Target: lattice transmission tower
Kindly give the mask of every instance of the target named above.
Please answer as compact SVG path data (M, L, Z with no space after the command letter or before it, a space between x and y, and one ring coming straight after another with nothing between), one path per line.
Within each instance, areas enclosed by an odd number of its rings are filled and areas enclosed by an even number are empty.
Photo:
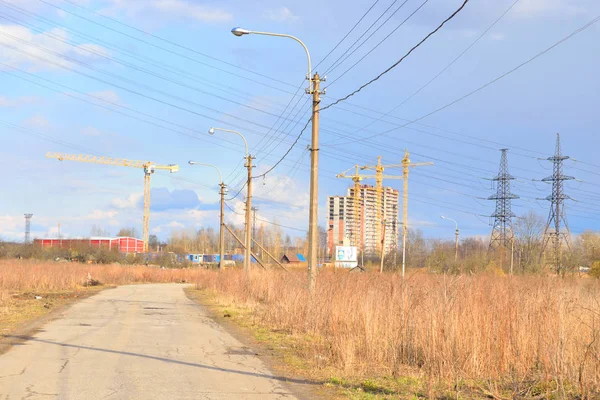
M554 267L557 273L563 272L561 257L562 243L564 242L568 247L570 234L564 208L564 201L572 198L564 193L564 181L569 180L574 180L575 178L571 176L567 176L563 174L563 162L571 157L562 155L560 140L560 134L557 133L555 152L554 156L546 158L553 163L553 172L552 176L546 177L541 181L552 184L552 194L541 200L545 200L550 201L551 205L548 219L545 230L545 236L540 257L544 255L550 243L552 246L552 259Z
M27 213L28 214L24 214L25 218L25 237L24 241L26 244L31 242L30 241L31 221L32 216L33 218L33 214Z
M507 248L511 245L514 238L512 223L512 218L516 215L512 212L511 205L511 200L520 198L519 196L512 193L510 182L515 179L508 171L507 149L501 149L501 159L499 172L497 176L491 179L496 185L496 193L487 199L496 201L495 213L490 216L494 219L489 248L492 250L499 248Z

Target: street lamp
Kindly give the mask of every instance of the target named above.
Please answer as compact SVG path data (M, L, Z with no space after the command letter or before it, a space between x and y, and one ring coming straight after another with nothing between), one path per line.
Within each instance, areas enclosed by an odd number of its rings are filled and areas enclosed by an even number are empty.
M219 269L223 271L224 265L224 226L224 205L226 190L226 186L223 181L221 172L218 167L210 164L206 164L198 162L193 161L189 161L189 165L197 165L211 167L217 170L219 175L220 197L220 218L219 241L219 253L220 257L219 262Z
M311 162L310 189L309 222L309 227L308 240L309 244L308 253L308 287L311 292L316 285L317 259L318 221L318 167L319 135L319 114L320 94L325 92L320 90L320 83L323 79L316 73L312 77L312 65L309 51L305 44L299 39L290 35L266 32L252 31L237 27L230 31L236 36L240 37L244 35L253 34L280 37L290 38L301 44L306 53L308 61L308 70L307 79L310 81L309 88L305 91L313 96L312 117Z
M459 235L459 231L457 222L454 219L448 218L442 215L441 218L447 220L451 221L455 223L456 230L455 231L455 263L457 262L458 256Z
M211 127L209 130L209 134L214 135L215 131L220 131L234 133L241 137L244 141L245 145L245 152L246 166L248 171L247 190L245 221L246 226L245 233L245 245L244 268L246 275L249 275L251 255L251 243L252 239L251 234L251 209L252 187L252 161L253 157L249 154L248 145L247 141L241 133L233 130Z

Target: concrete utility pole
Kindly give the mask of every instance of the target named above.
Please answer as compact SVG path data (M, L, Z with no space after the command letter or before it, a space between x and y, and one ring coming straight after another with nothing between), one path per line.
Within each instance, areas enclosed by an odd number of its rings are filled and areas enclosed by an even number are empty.
M433 162L411 163L408 150L405 149L405 155L402 160L403 172L403 230L402 265L402 278L403 280L405 275L406 257L406 242L408 230L408 186L409 168L412 167L423 166L427 166L434 165Z
M252 208L251 204L252 200L252 156L248 154L246 161L246 165L248 172L247 188L246 207L246 213L245 217L246 223L245 253L244 262L244 269L247 275L250 269L251 257L252 252L251 251L252 242L251 217Z
M383 226L382 228L383 232L383 235L381 240L382 250L380 260L380 273L383 273L384 261L386 246L386 222L385 218L382 222Z
M220 218L219 241L219 251L220 255L219 262L219 268L221 271L224 267L224 251L225 247L224 232L224 217L225 195L227 191L226 186L223 181L221 172L218 167L210 164L206 164L193 161L189 161L189 165L197 165L206 166L214 168L218 172L219 176L220 185Z
M318 173L319 129L320 83L321 79L317 72L312 79L311 91L313 96L312 121L311 165L310 186L309 232L308 235L309 244L308 253L308 271L309 291L313 290L316 284L318 259L317 260L318 240Z
M312 120L311 163L310 190L308 248L308 287L309 291L313 290L316 284L318 260L317 254L318 250L318 173L319 129L319 114L320 94L325 92L320 90L320 82L326 80L315 73L313 77L311 59L307 46L299 39L291 35L267 32L252 31L238 27L231 29L232 34L238 37L251 34L290 38L294 40L300 44L306 52L308 64L308 72L306 77L310 82L309 87L305 93L313 95Z
M224 217L224 210L225 202L226 186L222 181L220 184L220 219L219 242L219 256L220 254L219 263L219 269L223 270L225 265L224 261L225 253L225 243L224 228L225 224Z
M441 218L447 220L454 222L455 224L456 229L455 230L455 263L456 263L458 259L459 239L459 231L457 222L454 219L448 218L442 215Z
M233 130L214 127L209 128L209 134L214 135L215 131L220 131L233 133L239 136L243 139L245 146L245 154L246 166L248 170L247 191L245 222L246 220L245 233L245 246L244 269L247 277L249 273L251 258L251 244L252 240L251 231L251 209L252 187L252 162L253 158L249 153L248 144L246 138L239 132Z
M255 238L257 237L256 226L257 228L257 214L258 208L256 207L252 207L253 218L252 223L252 237ZM259 251L257 249L257 253L260 257ZM256 242L256 239L254 239L254 242Z

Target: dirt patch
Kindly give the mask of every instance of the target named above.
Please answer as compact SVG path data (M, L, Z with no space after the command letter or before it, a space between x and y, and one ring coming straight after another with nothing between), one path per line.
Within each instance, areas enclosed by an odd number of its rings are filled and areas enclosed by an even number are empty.
M79 290L71 291L37 292L25 292L11 293L0 305L0 355L8 351L12 346L21 344L41 330L44 325L60 316L64 310L76 302L94 295L108 287L90 287Z

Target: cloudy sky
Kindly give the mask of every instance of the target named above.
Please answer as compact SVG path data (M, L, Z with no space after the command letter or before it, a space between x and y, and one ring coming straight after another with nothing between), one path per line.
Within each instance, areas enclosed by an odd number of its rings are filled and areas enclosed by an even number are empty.
M23 213L33 213L34 236L54 236L59 222L63 235L86 236L94 225L114 234L122 227L141 229L143 174L138 169L46 160L46 151L100 155L181 165L180 173L158 173L153 176L151 232L165 238L173 229L218 225L218 176L213 169L187 166L190 159L219 166L233 197L244 180L242 139L224 132L208 135L209 126L239 130L246 136L259 173L266 171L288 150L309 117L309 98L305 93L306 58L301 46L289 39L252 35L239 38L230 34L231 27L293 34L307 43L315 71L327 76L323 107L348 94L398 60L460 5L463 0L408 0L308 1L90 0L0 0L0 135L2 139L3 195L0 200L0 237L21 241L24 227ZM406 147L413 161L434 161L436 165L412 170L410 184L410 222L431 237L452 237L454 226L439 218L441 214L458 220L463 235L488 235L493 202L482 200L494 192L488 179L497 174L501 148L509 148L510 171L517 177L512 190L522 197L512 204L517 215L533 210L547 217L548 203L537 199L549 195L549 185L533 181L551 175L550 163L537 160L553 154L556 131L561 133L564 153L578 160L565 162L565 173L583 181L567 183L567 193L577 200L566 207L573 232L600 228L600 163L597 159L600 85L598 77L600 23L585 26L600 14L600 4L594 0L471 0L463 11L389 73L348 100L321 112L320 205L328 195L344 194L351 181L334 178L355 164L374 164L378 155L388 164L399 163ZM255 180L255 200L261 220L281 223L291 235L305 235L308 217L309 135L306 131L284 161L263 179ZM243 193L229 202L228 220L239 225L243 220ZM391 179L386 184L400 189L401 181ZM325 226L325 209L321 206L320 221ZM568 36L563 42L540 55L545 50ZM388 175L399 174L399 170L387 169Z

